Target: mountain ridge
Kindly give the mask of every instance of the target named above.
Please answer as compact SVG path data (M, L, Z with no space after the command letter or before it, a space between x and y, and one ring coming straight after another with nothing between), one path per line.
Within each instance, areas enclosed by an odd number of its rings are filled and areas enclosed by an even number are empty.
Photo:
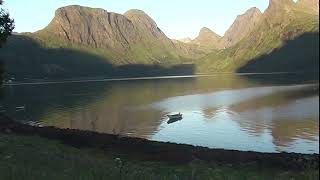
M91 67L92 71L87 70L89 75L95 76L110 75L116 74L120 66L129 67L134 67L134 74L144 74L146 68L151 72L155 72L154 68L163 72L167 71L174 72L169 66L188 64L194 64L195 69L187 72L206 73L221 71L234 72L250 61L262 55L271 53L276 48L281 48L288 40L292 40L307 32L319 32L319 12L310 10L310 6L305 6L311 2L311 10L320 5L316 2L301 0L296 3L290 0L270 0L270 4L263 14L258 8L251 8L243 14L238 16L223 37L204 27L199 31L199 36L190 42L186 42L170 39L166 36L151 17L141 10L133 9L123 14L114 13L100 8L93 8L74 5L57 9L56 15L45 28L34 33L24 33L9 39L8 45L1 49L0 58L5 59L8 66L8 73L24 75L26 70L17 67L28 67L32 70L27 73L32 74L37 71L36 75L49 76L57 76L61 77L65 74L78 74L85 75L86 67ZM95 73L94 68L99 69L99 73ZM310 43L309 41L297 41Z
M250 35L244 37L243 39L233 46L225 50L218 53L212 53L196 62L203 62L198 64L198 71L229 71L233 72L249 63L250 61L266 54L269 54L278 48L280 48L288 43L306 33L319 33L319 15L314 13L307 12L291 0L270 0L270 4L263 14L259 23L255 26ZM290 65L290 52L287 56L282 64L282 69L284 72ZM301 48L300 53L303 53L303 47L317 47L309 44L301 44ZM313 62L319 62L318 58L313 56ZM303 59L300 59L301 66L309 66L310 64L303 65ZM310 40L306 41L301 40L297 42L312 43ZM318 52L315 48L313 52ZM309 53L313 51L305 50ZM265 67L260 67L261 71ZM315 38L320 37L314 35ZM297 52L297 49L293 50ZM314 40L316 43L317 39ZM276 68L280 70L281 68Z
M258 24L262 16L262 12L257 8L256 7L252 7L242 14L237 16L233 23L232 24L228 29L223 36L221 36L217 34L208 28L204 27L201 29L199 34L194 40L185 42L186 43L191 43L206 47L213 49L225 49L235 45L237 43L243 39L246 35L250 33L253 28Z
M239 42L242 39L249 33L251 32L254 27L258 24L260 20L262 15L261 11L258 8L254 7L248 10L243 14L237 16L237 17L233 23L225 33L222 39L222 43L224 48L227 48L232 46Z
M96 48L107 49L113 53L110 53L111 58L116 55L117 59L123 57L128 60L132 57L139 59L133 51L135 45L141 44L143 46L151 41L156 41L155 46L163 47L158 54L153 53L147 54L147 51L145 56L150 56L154 55L154 58L158 58L160 53L170 56L177 56L173 53L169 53L170 49L174 48L171 42L157 26L155 22L147 15L143 11L133 10L129 11L124 15L111 12L98 8L93 8L78 6L67 6L58 9L55 14L56 15L47 27L35 33L40 39L51 38L47 36L55 36L55 38L59 38L68 43L75 43L92 48Z
M310 11L311 9L312 13L319 14L319 1L317 0L298 0L296 4L302 8L303 8L307 11Z
M213 31L210 29L206 27L202 27L204 28L201 28L199 34L195 39L190 42L191 43L197 44L199 46L206 47L210 49L221 49L220 46L219 42L221 38L221 36L217 34Z

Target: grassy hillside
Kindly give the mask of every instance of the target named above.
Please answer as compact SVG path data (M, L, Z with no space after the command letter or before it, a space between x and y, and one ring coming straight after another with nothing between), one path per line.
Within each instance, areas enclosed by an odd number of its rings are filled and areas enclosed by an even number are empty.
M317 56L318 49L319 35L319 16L294 9L290 13L286 12L283 12L276 17L270 17L265 14L265 16L257 27L245 38L233 47L221 51L217 53L212 53L205 57L198 60L197 63L197 72L208 72L225 71L232 72L239 71L240 68L244 66L249 62L253 60L257 61L260 56L267 55L277 50L274 48L281 48L286 45L286 50L282 52L282 56L273 56L274 61L267 62L268 66L270 67L274 66L277 71L284 71L288 70L293 71L297 71L301 70L297 66L289 68L286 67L289 64L292 57L291 51L299 51L294 53L300 57L304 57L313 58L304 63L303 64L304 59L295 59L302 62L300 64L307 66L313 66L317 65L309 62L319 62L319 56ZM255 67L255 72L265 71L264 66ZM281 58L284 63L282 65L273 63L277 61L281 61L277 58ZM309 38L307 36L308 32L313 32L313 36ZM305 36L308 40L302 40ZM269 72L274 70L269 68L268 71ZM289 44L294 43L294 46Z
M33 34L29 33L24 35L29 37L40 44L41 47L49 49L57 49L62 48L75 50L91 54L98 56L103 59L107 62L111 64L119 65L126 64L148 64L165 63L174 64L181 63L181 59L178 54L174 49L170 47L162 48L161 44L155 43L151 43L147 45L142 41L140 43L136 43L130 46L130 48L124 51L118 52L106 47L97 47L85 45L68 41L60 37L55 36L51 36L50 33L44 30Z

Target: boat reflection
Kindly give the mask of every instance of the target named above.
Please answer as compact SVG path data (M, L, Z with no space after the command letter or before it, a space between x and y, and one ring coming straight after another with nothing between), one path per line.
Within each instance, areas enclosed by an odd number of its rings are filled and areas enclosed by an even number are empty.
M180 117L176 117L178 118L170 118L167 122L167 124L171 124L182 120L184 118Z

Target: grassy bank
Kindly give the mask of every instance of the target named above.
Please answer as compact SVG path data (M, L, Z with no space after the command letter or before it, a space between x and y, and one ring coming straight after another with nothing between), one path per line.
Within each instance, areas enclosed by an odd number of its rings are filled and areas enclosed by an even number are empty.
M207 163L199 160L195 160L187 164L175 164L162 162L142 161L134 160L124 155L119 155L115 152L113 153L91 148L83 148L79 149L71 146L65 145L57 141L35 136L25 136L10 134L0 134L0 179L12 180L28 179L32 180L41 179L85 179L140 179L217 179L290 179L319 179L319 170L292 171L284 170L277 168L264 168L251 164L233 166L230 164L220 165L213 163Z

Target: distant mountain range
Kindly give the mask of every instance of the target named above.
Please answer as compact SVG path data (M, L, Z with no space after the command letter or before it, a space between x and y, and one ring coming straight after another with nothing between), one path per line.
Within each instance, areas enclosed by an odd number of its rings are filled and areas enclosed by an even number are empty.
M319 57L319 0L299 0L295 3L291 0L270 0L269 6L263 14L258 8L252 8L236 18L234 22L222 37L205 27L200 30L199 36L194 39L172 40L163 33L154 20L141 10L130 10L122 15L97 8L84 7L75 5L60 8L55 12L55 16L47 27L34 33L26 33L16 34L10 38L6 46L0 50L0 59L5 60L7 75L21 78L45 78L105 77L116 76L171 75L189 73L210 73L219 71L236 72L250 72L291 71L318 71ZM291 49L294 48L294 53L288 53ZM273 56L273 52L281 55ZM290 43L296 44L291 48ZM289 48L284 51L280 48Z
M244 72L257 72L312 71L319 71L319 10L316 10L319 5L319 1L307 0L300 0L295 3L291 0L270 0L269 6L261 16L255 22L249 29L245 35L241 35L236 44L224 50L217 52L211 53L197 61L199 69L203 72L219 71ZM242 32L247 30L239 30ZM263 64L259 63L263 60ZM240 21L238 24L242 24Z
M242 39L250 32L254 29L254 28L259 22L262 16L262 15L261 11L257 8L251 8L243 14L238 16L234 22L231 26L226 32L224 36L222 37L216 34L216 33L205 27L201 29L199 35L194 40L184 41L181 42L198 44L200 46L208 47L214 49L223 49L228 48L234 45L240 41Z

